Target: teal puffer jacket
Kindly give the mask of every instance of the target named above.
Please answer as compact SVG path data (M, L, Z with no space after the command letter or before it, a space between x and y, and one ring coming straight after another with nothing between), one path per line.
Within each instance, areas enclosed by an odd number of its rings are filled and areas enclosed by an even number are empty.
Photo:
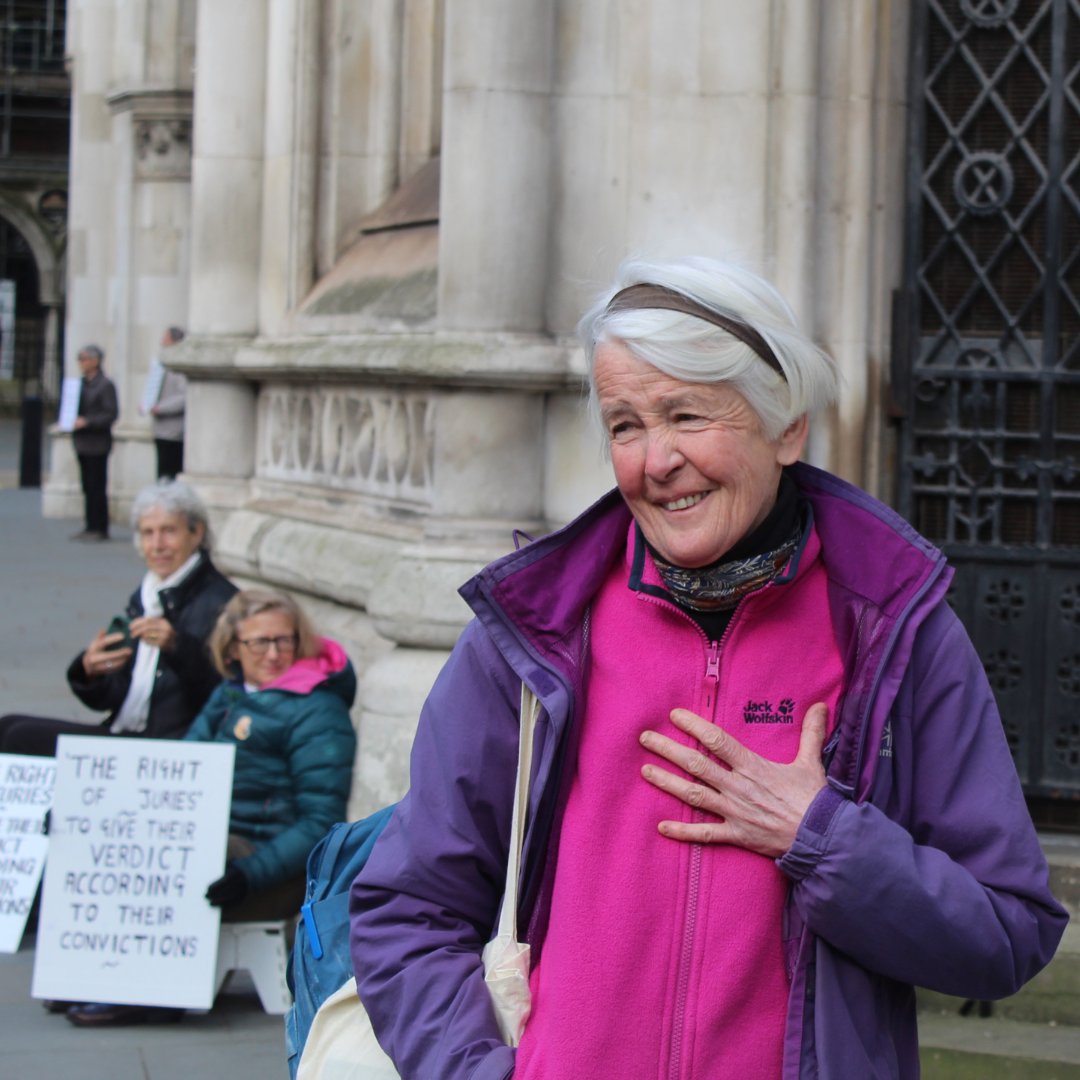
M303 872L309 852L334 823L345 819L357 739L348 713L358 686L352 665L338 643L323 638L320 656L296 662L283 676L258 691L248 693L240 683L227 682L220 685L190 727L185 740L230 744L236 747L229 832L245 837L255 846L254 853L232 863L246 875L252 891L264 889Z

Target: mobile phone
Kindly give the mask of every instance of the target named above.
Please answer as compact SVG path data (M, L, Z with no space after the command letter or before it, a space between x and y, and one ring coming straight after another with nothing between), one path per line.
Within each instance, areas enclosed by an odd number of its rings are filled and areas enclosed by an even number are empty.
M112 618L105 633L110 634L123 633L123 640L107 646L107 651L134 647L134 642L130 632L130 619L124 615L118 615Z

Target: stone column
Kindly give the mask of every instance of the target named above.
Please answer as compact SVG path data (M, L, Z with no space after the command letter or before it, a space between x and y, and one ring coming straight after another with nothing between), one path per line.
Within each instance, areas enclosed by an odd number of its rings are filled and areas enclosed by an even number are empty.
M256 438L256 414L257 398L254 384L246 382L220 382L194 379L189 382L187 409L198 417L201 431L212 433L212 437L189 439L185 448L185 470L207 480L250 477L254 473Z
M232 0L228 3L199 3L196 31L197 79L195 86L191 274L189 321L193 335L234 334L254 335L258 328L259 263L262 216L264 124L253 120L264 116L268 25L271 6L263 0Z
M543 329L553 162L551 95L555 30L554 5L533 0L502 0L495 16L488 0L448 0L446 20L442 173L441 182L438 309L440 325L455 329L536 331Z
M115 378L113 326L115 278L114 211L119 169L112 146L112 123L105 97L112 85L117 23L114 0L78 0L68 5L68 43L72 53L71 140L67 257L68 285L63 369L60 375L77 375L75 358L81 345L94 341L106 350L106 373ZM76 518L82 515L82 497L69 435L55 437L51 449L51 471L42 494L44 515Z
M196 28L197 79L195 87L189 323L191 337L177 349L221 357L222 366L230 367L237 348L258 333L261 244L262 237L267 59L270 13L278 8L261 0L232 0L228 3L199 3ZM240 379L206 381L197 373L189 373L184 467L202 489L213 509L242 503L254 470L256 384Z
M273 74L266 100L259 290L259 325L261 333L272 335L283 326L288 314L313 284L316 195L316 154L318 145L319 51L319 4L314 0L283 0L270 7L267 48L268 68Z
M136 492L155 477L155 460L149 418L141 408L151 359L158 354L162 334L169 325L185 325L188 302L188 252L190 232L191 90L136 87L115 91L108 100L114 115L114 143L122 171L116 186L116 216L117 302L123 314L115 326L114 352L122 361L123 379L118 388L124 407L122 418L114 431L119 445L114 455L111 487L122 514Z

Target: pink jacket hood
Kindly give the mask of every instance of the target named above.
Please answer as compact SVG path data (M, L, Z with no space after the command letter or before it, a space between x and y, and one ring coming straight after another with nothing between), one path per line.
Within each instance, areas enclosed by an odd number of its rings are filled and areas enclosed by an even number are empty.
M320 649L316 657L298 659L289 669L276 679L263 685L260 690L284 690L300 694L309 693L332 676L344 671L348 663L348 658L343 648L334 640L327 638L319 638Z

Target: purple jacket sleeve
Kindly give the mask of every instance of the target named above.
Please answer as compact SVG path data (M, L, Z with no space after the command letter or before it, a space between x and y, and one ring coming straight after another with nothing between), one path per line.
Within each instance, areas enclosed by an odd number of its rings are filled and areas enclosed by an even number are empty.
M422 712L411 758L411 785L352 888L350 900L352 956L360 994L378 1038L403 1077L448 1080L503 1080L513 1074L514 1052L500 1038L483 978L480 954L495 925L504 882L517 751L520 684L474 621L465 631L434 686Z
M890 717L893 757L879 760L878 769L892 769L872 803L855 804L829 787L820 793L804 819L792 848L779 862L794 883L793 899L810 930L865 968L896 980L962 997L992 1000L1013 993L1051 960L1068 918L1049 891L1047 866L1028 813L994 698L976 653L958 619L943 603L920 629Z

